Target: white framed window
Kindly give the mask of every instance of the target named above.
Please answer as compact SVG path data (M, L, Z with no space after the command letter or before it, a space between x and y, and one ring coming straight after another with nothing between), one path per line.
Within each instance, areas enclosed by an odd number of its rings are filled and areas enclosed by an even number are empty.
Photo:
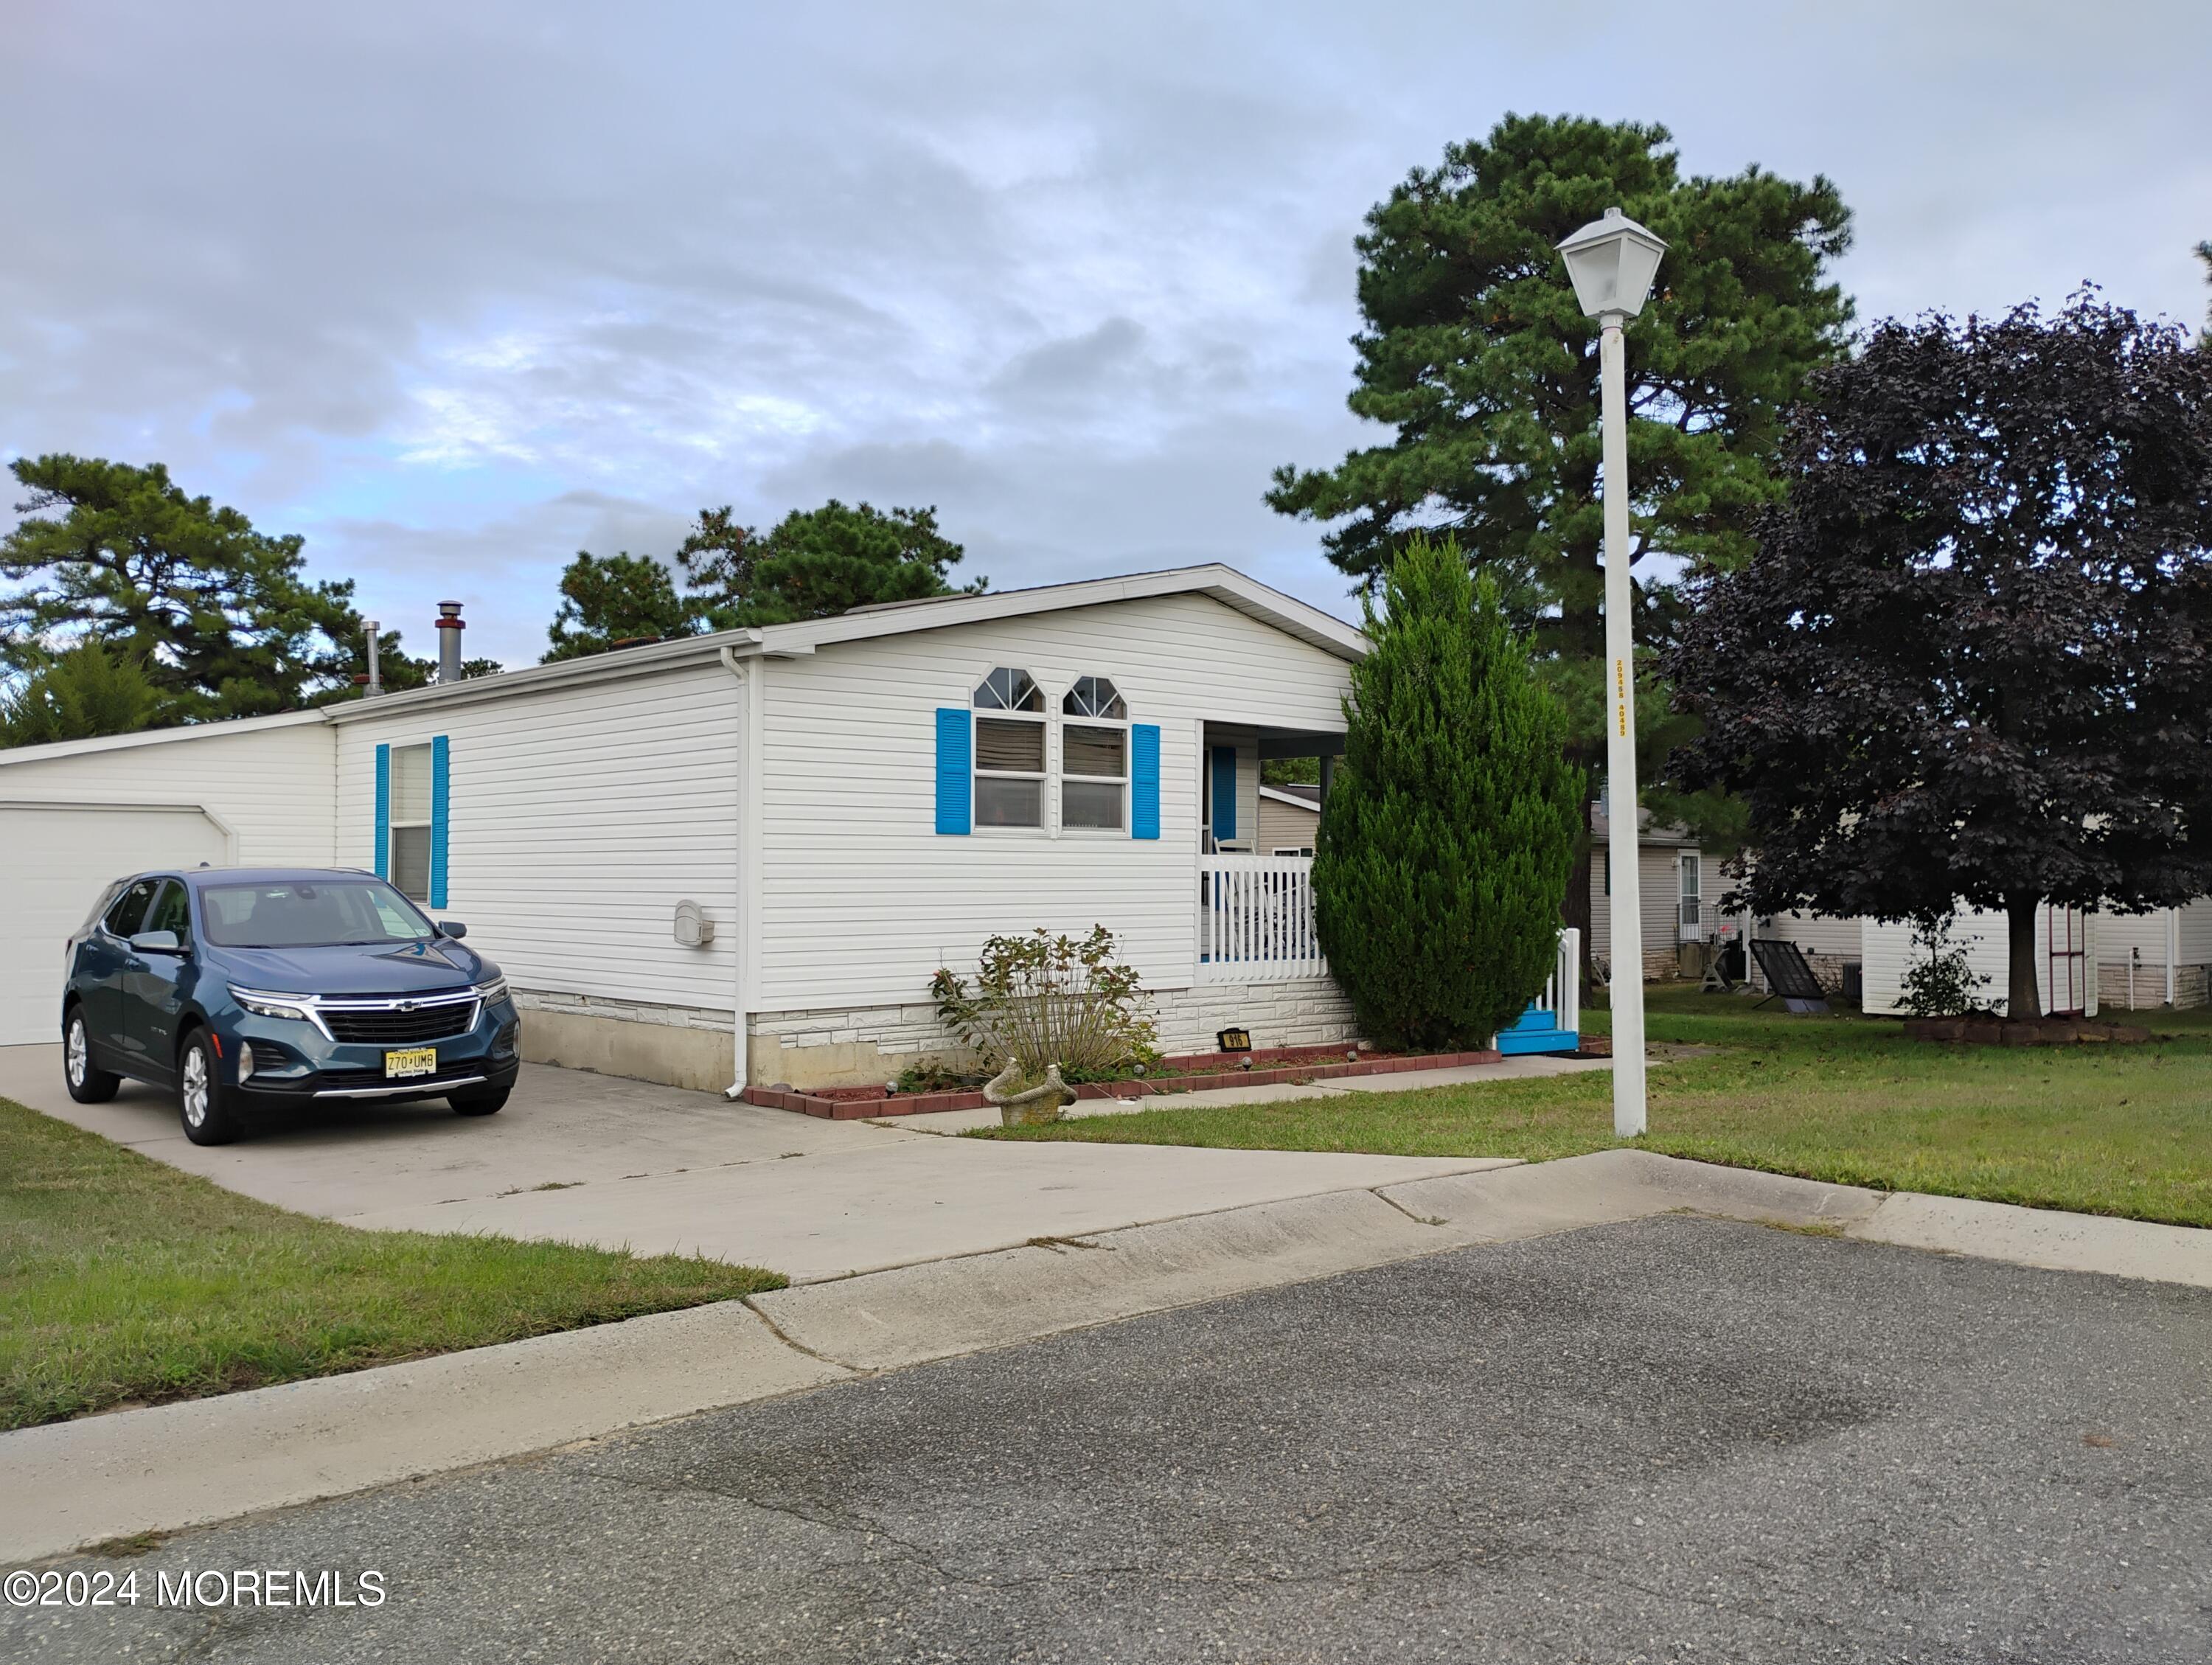
M428 905L430 894L433 787L433 746L426 744L392 748L390 814L388 823L390 879L394 887L412 901Z
M1042 829L1047 770L1047 721L1042 695L1027 671L1012 667L994 668L974 690L971 702L975 711L973 778L973 820L976 829Z
M1060 735L1060 820L1063 829L1119 831L1126 829L1130 757L1130 736L1127 706L1110 679L1086 675L1078 678L1063 699Z

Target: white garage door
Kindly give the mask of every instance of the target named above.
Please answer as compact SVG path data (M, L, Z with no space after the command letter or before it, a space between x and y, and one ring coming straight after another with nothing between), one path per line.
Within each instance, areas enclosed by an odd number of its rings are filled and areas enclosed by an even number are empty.
M0 1045L58 1041L64 947L108 882L134 872L157 866L187 867L227 861L227 837L201 811L189 806L41 806L0 803L0 872L6 878L5 903L0 905Z

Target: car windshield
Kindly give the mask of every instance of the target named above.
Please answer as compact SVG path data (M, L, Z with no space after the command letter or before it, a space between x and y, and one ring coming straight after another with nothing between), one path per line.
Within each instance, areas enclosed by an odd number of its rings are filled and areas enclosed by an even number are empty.
M435 934L429 922L392 886L376 879L348 878L213 885L202 890L206 939L214 945L235 947L284 948L420 942Z

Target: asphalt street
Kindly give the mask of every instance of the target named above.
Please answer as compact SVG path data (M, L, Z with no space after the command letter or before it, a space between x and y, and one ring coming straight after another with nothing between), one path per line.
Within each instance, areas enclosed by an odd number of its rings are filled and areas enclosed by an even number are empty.
M2212 1656L2212 1292L2033 1270L1679 1215L1475 1249L1170 1312L767 1402L549 1455L176 1537L146 1554L64 1563L61 1570L174 1578L270 1570L380 1577L381 1605L0 1609L0 1658L30 1661L1304 1661L2201 1662Z

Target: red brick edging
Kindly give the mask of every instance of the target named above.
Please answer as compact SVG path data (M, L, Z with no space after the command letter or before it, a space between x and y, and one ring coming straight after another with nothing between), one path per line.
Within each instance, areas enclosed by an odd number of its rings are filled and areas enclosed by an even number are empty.
M1290 1085L1345 1077L1380 1074L1500 1062L1504 1054L1490 1048L1444 1054L1381 1056L1343 1062L1250 1068L1235 1067L1178 1076L1161 1082L1140 1079L1079 1085L1074 1090L1079 1099L1170 1097L1183 1092L1215 1086ZM981 1091L916 1094L865 1100L831 1099L799 1091L749 1085L741 1094L744 1101L762 1107L783 1109L826 1119L872 1119L987 1107ZM1165 1060L1182 1068L1223 1054L1185 1054ZM1258 1052L1251 1056L1263 1060L1271 1054ZM1278 1051L1293 1053L1310 1049L1290 1048Z

